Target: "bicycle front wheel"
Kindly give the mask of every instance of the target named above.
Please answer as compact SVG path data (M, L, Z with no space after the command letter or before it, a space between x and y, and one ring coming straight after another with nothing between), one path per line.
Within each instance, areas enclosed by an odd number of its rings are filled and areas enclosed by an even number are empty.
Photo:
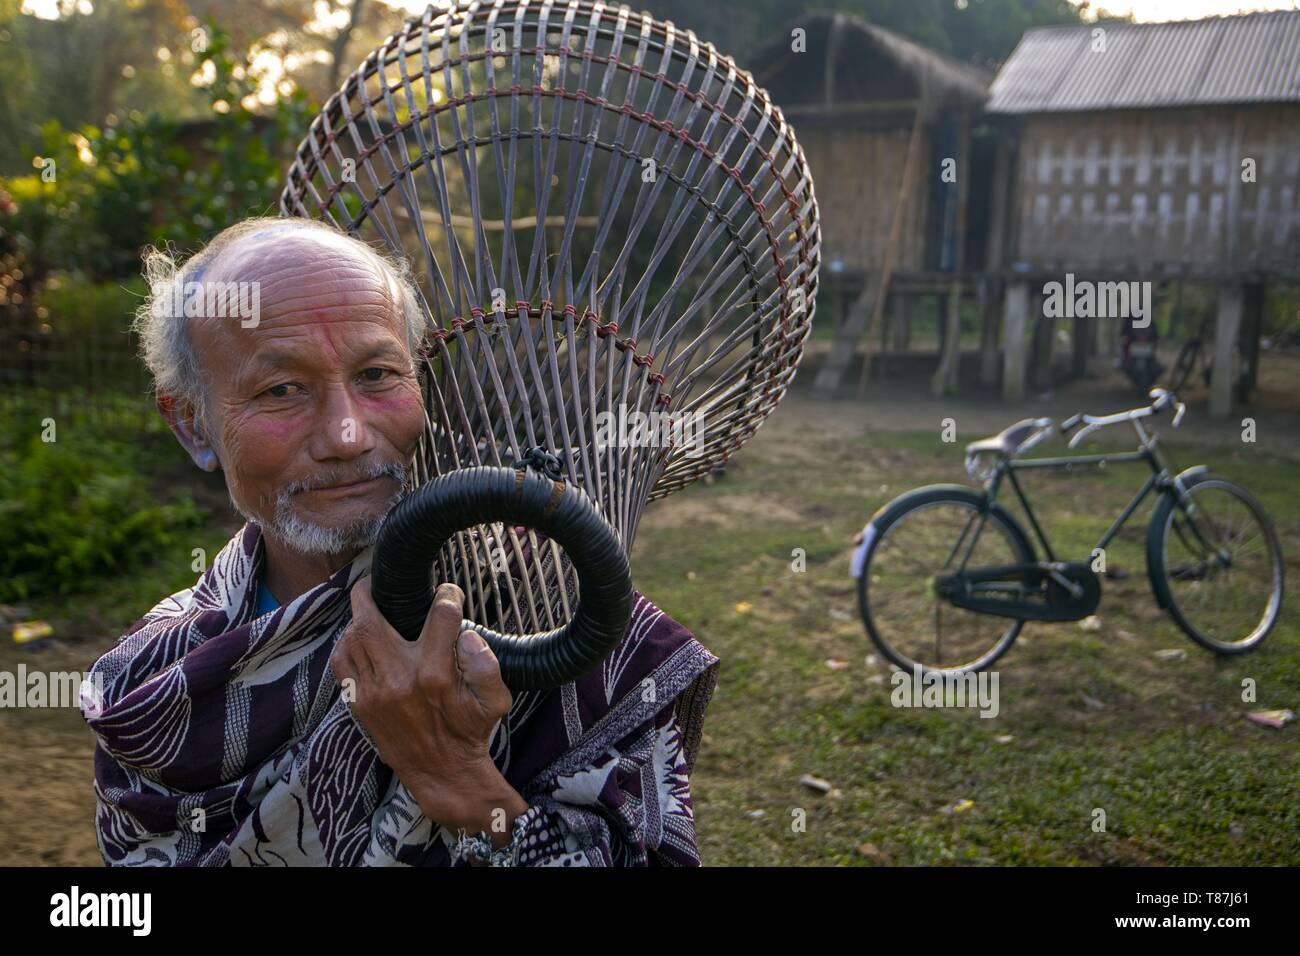
M956 570L969 553L967 568L986 567L1033 562L1033 549L1019 525L998 506L986 511L985 496L965 487L944 485L919 489L897 498L874 517L868 528L858 583L860 613L869 636L886 658L902 669L955 674L982 670L1002 655L1018 634L1024 622L958 608L939 594L935 575Z
M1284 572L1280 544L1273 524L1261 505L1246 489L1222 477L1201 473L1182 478L1187 494L1185 503L1174 492L1165 496L1154 512L1148 538L1148 562L1152 586L1157 599L1186 634L1201 645L1220 654L1238 654L1254 648L1269 634L1279 615L1283 598Z

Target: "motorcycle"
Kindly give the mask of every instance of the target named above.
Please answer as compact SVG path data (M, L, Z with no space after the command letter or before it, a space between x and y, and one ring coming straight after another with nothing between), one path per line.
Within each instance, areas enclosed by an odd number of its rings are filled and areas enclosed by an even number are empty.
M1159 361L1156 352L1158 333L1154 322L1150 322L1144 327L1134 327L1133 320L1129 320L1121 337L1121 348L1118 366L1139 389L1146 391L1158 381L1165 368Z

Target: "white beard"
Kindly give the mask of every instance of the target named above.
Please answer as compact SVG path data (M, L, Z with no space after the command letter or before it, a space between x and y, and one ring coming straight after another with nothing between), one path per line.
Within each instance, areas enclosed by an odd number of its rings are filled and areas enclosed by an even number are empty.
M276 493L274 514L269 523L253 516L231 496L232 504L245 519L263 526L264 533L272 536L292 550L305 554L333 554L367 548L375 543L386 516L405 495L410 480L409 469L394 463L370 465L360 476L351 476L333 471L327 471L287 486ZM340 527L328 527L305 520L295 512L293 498L301 492L333 484L347 477L373 478L386 475L398 481L400 486L378 514L353 521Z

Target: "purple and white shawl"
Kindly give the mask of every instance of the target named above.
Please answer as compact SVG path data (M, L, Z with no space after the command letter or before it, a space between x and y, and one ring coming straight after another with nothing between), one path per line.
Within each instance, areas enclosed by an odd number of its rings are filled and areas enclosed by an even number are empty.
M341 694L327 659L350 618L349 587L369 568L370 551L287 605L257 617L254 604L265 555L259 526L250 522L225 546L195 585L160 602L94 665L92 673L102 680L103 709L82 712L97 737L95 757L96 827L99 848L108 865L450 865L454 836L425 817L407 789L381 760ZM704 712L716 681L717 659L686 630L638 593L627 635L606 660L588 675L554 690L515 693L513 707L494 729L490 752L500 771L528 802L520 865L698 865L689 775L699 743Z

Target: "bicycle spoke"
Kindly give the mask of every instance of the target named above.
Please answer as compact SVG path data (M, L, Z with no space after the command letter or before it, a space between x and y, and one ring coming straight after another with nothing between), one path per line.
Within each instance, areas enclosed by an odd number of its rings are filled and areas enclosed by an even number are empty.
M867 569L871 620L876 634L899 658L935 669L959 668L980 660L1000 645L1016 625L1006 619L977 613L955 606L936 592L936 574L963 561L973 567L1012 564L1025 560L1004 526L993 520L980 524L981 513L969 504L945 500L910 511L887 528L875 546Z
M1181 505L1170 519L1164 543L1164 575L1176 616L1185 627L1213 647L1225 649L1250 645L1264 634L1276 613L1275 594L1278 558L1272 536L1255 510L1228 482L1212 479L1192 485L1188 491L1193 507L1191 516Z

